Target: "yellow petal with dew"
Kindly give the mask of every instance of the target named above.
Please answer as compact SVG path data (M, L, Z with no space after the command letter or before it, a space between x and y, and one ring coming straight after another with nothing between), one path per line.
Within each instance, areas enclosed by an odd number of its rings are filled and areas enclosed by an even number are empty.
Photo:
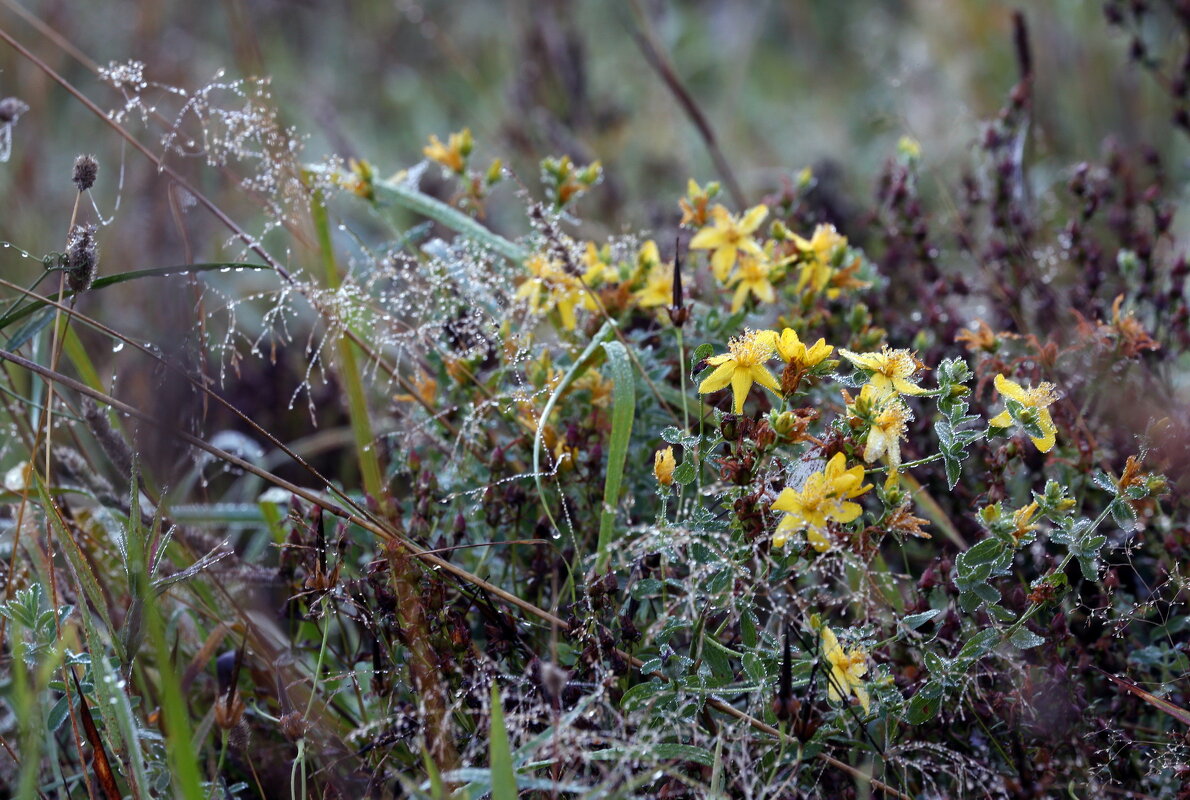
M1007 378L1001 374L997 374L994 379L995 388L1003 395L1008 398L1023 404L1028 404L1028 396L1020 384Z
M725 282L737 258L737 247L725 244L715 249L711 259L712 272L718 281Z
M737 369L737 365L734 360L728 359L717 366L715 370L706 378L701 382L698 389L698 393L705 394L721 390L731 383L733 375Z
M762 365L756 365L750 368L752 379L761 385L779 394L780 394L780 384L768 369Z
M723 232L713 227L704 227L690 240L689 249L715 249L723 246L726 242Z
M746 233L752 233L760 226L767 217L769 212L766 205L760 204L748 210L741 221L739 226L742 231Z
M1010 428L1015 423L1009 411L1005 410L989 420L989 426L997 428Z
M734 400L734 413L738 414L742 414L745 401L754 381L753 374L754 368L736 368L732 374L731 381Z

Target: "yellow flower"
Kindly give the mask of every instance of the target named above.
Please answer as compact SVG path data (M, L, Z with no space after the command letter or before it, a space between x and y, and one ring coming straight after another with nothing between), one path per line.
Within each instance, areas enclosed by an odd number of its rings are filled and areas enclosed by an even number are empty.
M869 423L866 445L863 455L865 462L871 463L886 455L889 463L895 469L901 464L900 440L905 438L907 423L912 417L911 411L896 393L883 392L870 382L862 388L859 398L847 409L855 416Z
M637 265L639 269L650 270L659 265L661 261L659 250L654 240L650 239L644 242L637 253Z
M729 353L708 358L706 363L717 368L699 385L698 393L705 394L717 391L731 385L734 398L734 414L742 413L745 400L754 381L777 393L781 392L779 384L763 363L773 357L776 335L771 331L749 331L729 342Z
M682 213L682 218L679 224L684 227L688 225L695 227L700 227L706 224L708 217L708 203L710 199L717 195L720 189L718 182L708 182L705 187L701 187L692 179L688 179L687 197L678 200Z
M340 177L340 184L342 188L358 196L369 200L373 199L374 193L373 185L375 176L374 169L368 161L351 158L348 162L349 174Z
M763 257L763 250L752 236L768 215L767 205L758 205L749 210L739 219L730 214L721 204L711 208L712 224L699 231L690 242L690 249L712 250L711 263L713 272L717 280L725 282L741 251L757 257Z
M766 256L757 257L746 254L739 259L740 269L727 285L737 284L731 307L732 313L738 312L743 305L749 292L761 302L773 303L776 298L770 276L773 266Z
M807 538L819 553L829 548L829 542L822 534L829 521L848 523L858 518L862 512L862 506L849 500L871 490L871 485L863 485L864 470L860 464L847 470L845 455L837 452L823 470L810 475L800 490L782 489L771 509L788 512L778 526L773 539L774 546L783 548L791 533L808 528Z
M847 246L847 239L838 233L833 225L819 224L809 241L794 234L793 239L795 244L802 253L804 259L796 289L799 292L808 285L817 293L821 293L829 284L835 273L834 263L839 251Z
M438 387L437 381L432 377L423 373L419 370L417 376L409 382L415 393L401 393L393 396L395 402L416 402L420 401L429 406L433 404L437 393Z
M891 350L886 344L880 353L859 354L842 348L839 352L856 366L870 373L869 381L876 389L886 393L891 392L912 395L919 395L928 392L909 379L920 368L924 366L906 349Z
M847 238L838 233L834 225L826 224L818 224L810 241L794 234L793 238L795 243L802 252L810 256L812 260L831 266L838 250L847 246Z
M598 370L592 370L573 382L572 386L574 390L588 390L591 395L591 404L597 407L606 408L611 403L614 383L611 379L604 378Z
M1018 543L1028 535L1032 531L1038 528L1038 524L1032 521L1034 516L1039 509L1038 503L1034 502L1029 505L1014 511L1012 520L1014 528L1012 534Z
M828 684L828 696L830 700L837 701L854 694L867 714L870 710L869 697L861 679L867 673L867 652L860 648L845 652L830 628L823 627L822 634L823 659L830 668Z
M908 136L902 136L899 140L897 146L898 154L908 161L917 161L921 156L921 144L915 139Z
M670 486L673 482L673 474L676 464L672 445L655 452L654 471L655 479L663 486Z
M671 265L657 263L649 270L645 285L633 294L638 306L642 308L652 308L670 306L673 301L673 270Z
M525 263L532 276L521 284L516 293L517 299L528 299L531 312L536 313L554 308L558 310L564 328L572 331L576 326L576 308L580 305L589 309L594 308L590 295L579 279L571 275L557 262L538 254L529 258Z
M467 158L473 149L474 142L470 129L465 127L462 131L450 134L447 146L443 144L436 135L431 135L429 144L423 149L423 153L426 157L459 174L464 172Z
M1048 452L1056 442L1056 427L1047 407L1057 400L1057 394L1053 385L1047 382L1041 382L1038 386L1026 390L1019 384L1007 378L1002 374L998 374L994 380L995 387L1007 400L1013 401L1023 407L1016 418L1007 408L989 421L990 425L997 428L1008 428L1021 419L1032 417L1043 433L1041 437L1030 437L1040 452Z
M606 245L598 249L593 242L587 242L582 260L585 270L582 279L589 285L594 286L604 283L618 282L620 276L617 268L611 262L611 249Z
M795 364L804 369L815 366L832 354L834 347L826 344L824 339L820 338L813 346L807 348L793 329L785 328L777 339L776 348L778 356L787 363Z

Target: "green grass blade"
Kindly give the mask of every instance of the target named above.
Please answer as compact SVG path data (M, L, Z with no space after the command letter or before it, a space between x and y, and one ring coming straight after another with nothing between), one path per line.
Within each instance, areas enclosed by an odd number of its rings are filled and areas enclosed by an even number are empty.
M501 699L498 685L494 680L491 687L491 708L490 739L489 744L490 754L491 800L516 800L518 792L509 739L502 710Z
M190 273L230 270L253 269L272 269L266 265L237 262L221 262L161 267L130 271L96 279L88 291L96 291L126 282L148 277L165 277ZM44 298L31 299L25 304L0 317L0 330L48 305L47 301L59 301L59 294L55 292ZM63 295L63 299L69 299L77 293L68 289Z
M374 182L373 187L377 198L388 201L434 220L473 241L515 262L522 262L530 255L524 248L486 228L469 216L404 182L379 180Z
M149 636L154 646L160 682L159 691L166 732L166 749L171 768L175 792L188 800L205 800L196 754L193 746L189 714L171 658L165 631L165 623L158 608L159 598L146 603L145 614Z
M601 513L596 566L597 572L606 569L609 558L618 501L634 419L636 402L633 370L627 350L622 343L615 341L604 344L613 383L612 431L604 487L603 507Z
M365 391L357 364L355 345L344 332L338 336L339 375L347 394L350 422L355 442L355 448L365 490L382 505L387 505L386 493ZM341 283L335 259L326 206L320 193L315 192L311 204L311 213L316 232L327 285L330 289L338 289Z
M569 386L585 369L588 361L600 345L614 333L613 323L609 321L602 326L585 349L573 363L558 385L546 404L539 420L534 440L532 461L534 478L538 495L546 514L557 533L561 532L547 502L541 478L540 456L542 440L546 424L555 405Z

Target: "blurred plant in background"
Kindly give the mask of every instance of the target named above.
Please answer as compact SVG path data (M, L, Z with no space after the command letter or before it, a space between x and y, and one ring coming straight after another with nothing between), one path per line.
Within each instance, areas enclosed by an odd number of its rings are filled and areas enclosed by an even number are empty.
M3 221L0 550L0 796L183 797L1046 797L1058 791L1188 793L1184 570L1190 458L1188 273L1177 206L1185 185L1189 13L1178 3L1059 4L1020 12L998 3L917 2L855 14L829 3L747 9L731 3L471 4L446 10L407 2L193 7L144 2L116 17L100 8L0 3Z

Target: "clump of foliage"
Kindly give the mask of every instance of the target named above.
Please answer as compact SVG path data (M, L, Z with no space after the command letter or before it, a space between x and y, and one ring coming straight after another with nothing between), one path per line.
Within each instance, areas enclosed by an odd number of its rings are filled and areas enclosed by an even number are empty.
M200 125L207 164L247 172L241 188L262 198L270 222L254 237L153 149L138 149L227 228L237 257L111 274L99 257L105 228L124 222L75 202L62 252L42 257L33 289L1 278L5 413L3 665L0 772L13 797L375 797L1044 797L1072 786L1184 797L1187 789L1184 583L1187 439L1183 372L1190 357L1187 267L1173 228L1177 192L1156 153L1107 148L1104 164L1077 164L1042 197L1033 197L1026 159L1034 81L1024 21L1017 17L1019 80L954 187L957 209L936 211L918 189L929 147L905 137L882 168L868 211L836 217L812 169L772 177L758 202L736 203L715 179L673 188L672 219L651 234L584 235L584 204L602 190L603 165L548 156L536 176L516 175L467 130L429 139L422 163L398 171L364 159L312 161L272 110L266 83L232 82L169 92ZM150 277L187 284L197 313L183 346L155 346L89 313L89 298ZM108 120L114 135L138 141L124 124L155 125L157 87L135 62L102 71L125 105ZM91 359L128 347L154 400L124 399ZM493 206L523 210L524 232L505 235L485 223ZM74 168L79 201L106 178L94 157ZM201 148L173 125L161 137L169 157Z

